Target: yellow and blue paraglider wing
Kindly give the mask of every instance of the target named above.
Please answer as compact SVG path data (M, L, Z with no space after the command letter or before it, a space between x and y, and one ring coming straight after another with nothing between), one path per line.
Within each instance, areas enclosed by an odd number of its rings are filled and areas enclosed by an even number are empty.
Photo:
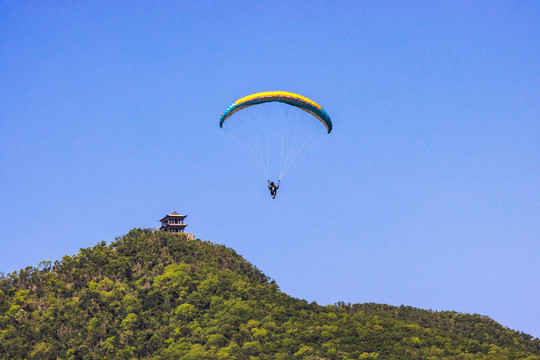
M325 125L328 133L330 133L332 129L332 123L330 117L322 107L313 101L303 96L289 92L279 91L270 91L253 94L240 99L227 108L225 112L221 114L220 123L220 127L222 127L224 122L232 115L238 111L253 105L270 102L279 102L289 104L305 111L311 114Z

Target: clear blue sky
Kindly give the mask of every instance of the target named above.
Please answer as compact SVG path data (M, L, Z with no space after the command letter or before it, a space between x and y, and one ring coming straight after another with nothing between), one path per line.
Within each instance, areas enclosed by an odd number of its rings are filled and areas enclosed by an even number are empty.
M540 337L540 3L536 1L292 1L50 2L0 1L0 271L9 272L47 260L55 260L103 240L110 241L135 227L158 227L158 219L174 210L188 214L188 230L203 239L230 246L274 279L286 293L318 303L373 302L484 314L511 328ZM233 101L252 92L282 90L300 93L322 104L334 121L334 130L287 177L274 201L270 199L265 181L234 140L218 127L219 114Z

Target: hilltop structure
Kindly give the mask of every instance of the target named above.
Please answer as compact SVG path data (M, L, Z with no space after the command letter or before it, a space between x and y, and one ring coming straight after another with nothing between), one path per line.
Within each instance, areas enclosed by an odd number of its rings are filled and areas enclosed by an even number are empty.
M168 232L179 233L185 233L185 229L187 225L184 220L188 215L181 215L174 211L172 213L166 216L160 220L162 224L160 230Z

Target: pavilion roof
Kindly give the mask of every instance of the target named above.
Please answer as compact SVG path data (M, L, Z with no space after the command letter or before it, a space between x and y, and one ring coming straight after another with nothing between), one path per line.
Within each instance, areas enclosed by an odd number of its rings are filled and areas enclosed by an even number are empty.
M186 215L181 215L179 214L175 211L174 210L171 214L167 215L159 221L162 221L168 218L184 218L188 216Z

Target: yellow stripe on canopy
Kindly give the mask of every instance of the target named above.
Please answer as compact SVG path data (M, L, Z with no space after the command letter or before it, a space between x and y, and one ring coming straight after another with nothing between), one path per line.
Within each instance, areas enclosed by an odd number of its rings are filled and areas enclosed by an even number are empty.
M270 91L266 92L262 92L250 95L242 98L236 101L234 105L238 105L245 102L259 98L274 97L281 97L279 96L287 97L303 101L310 104L314 106L320 110L322 107L313 101L303 96L294 93L281 91Z

